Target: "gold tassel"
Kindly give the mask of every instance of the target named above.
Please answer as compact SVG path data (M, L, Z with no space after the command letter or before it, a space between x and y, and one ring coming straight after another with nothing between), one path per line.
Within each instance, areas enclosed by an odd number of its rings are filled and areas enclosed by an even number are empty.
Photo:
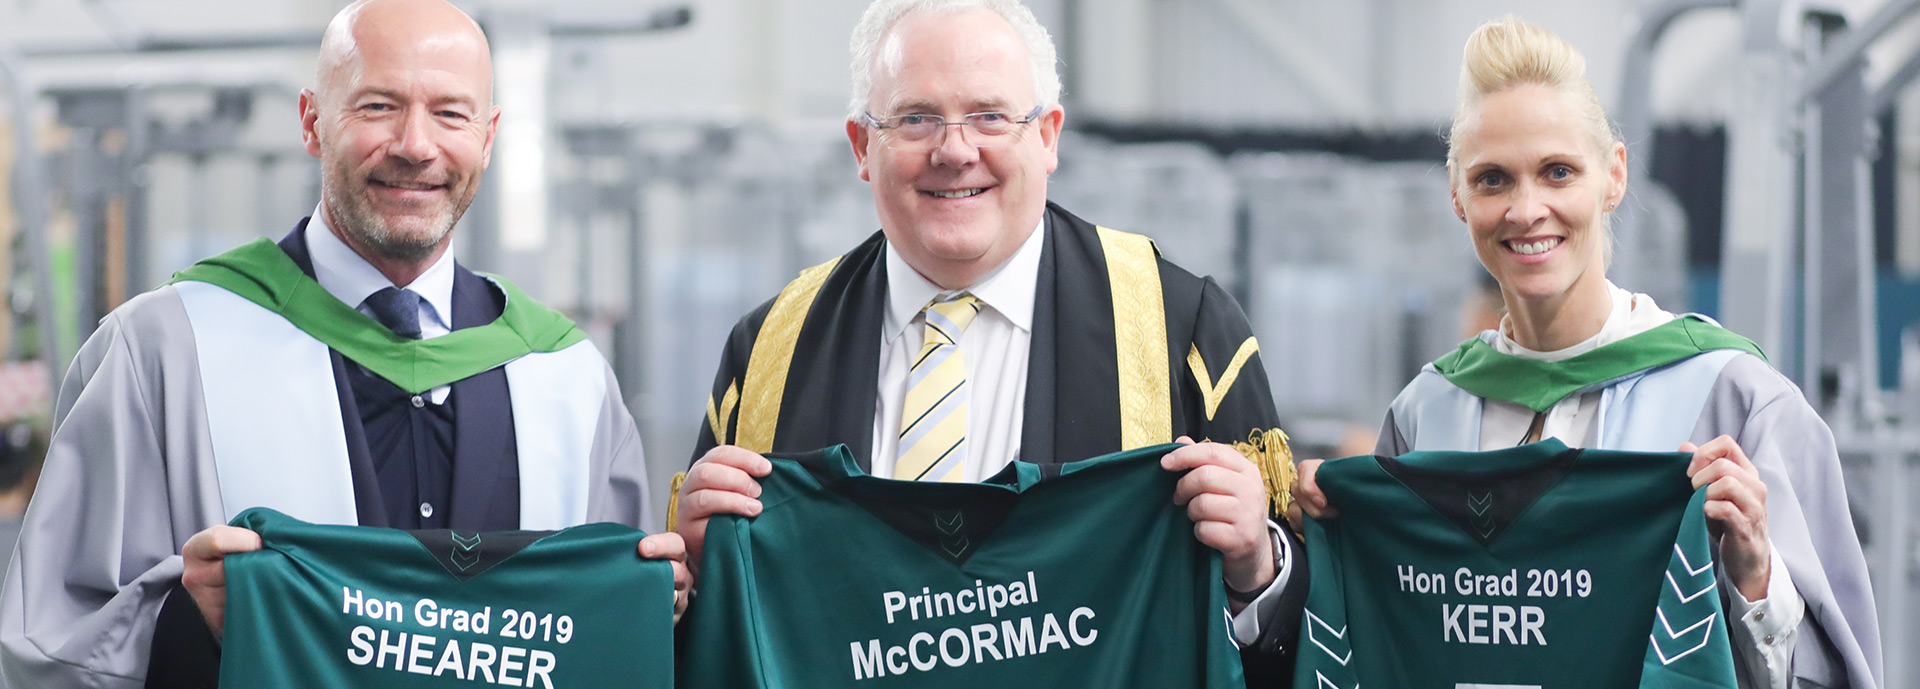
M1292 499L1290 490L1297 477L1288 436L1279 428L1263 430L1255 429L1250 431L1246 442L1233 443L1235 448L1259 468L1265 483L1273 516L1284 519L1291 505Z
M680 489L687 477L685 471L675 474L670 483L670 496L667 508L666 531L674 531L676 526L678 501Z

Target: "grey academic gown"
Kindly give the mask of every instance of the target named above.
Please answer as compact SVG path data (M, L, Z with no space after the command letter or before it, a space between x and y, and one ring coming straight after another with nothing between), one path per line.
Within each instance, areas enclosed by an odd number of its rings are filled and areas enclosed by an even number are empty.
M1735 439L1754 464L1768 488L1768 532L1807 608L1795 645L1792 672L1800 686L1873 688L1881 686L1881 652L1876 615L1864 557L1849 514L1837 449L1831 432L1793 384L1759 358L1736 350L1715 350L1590 387L1603 393L1586 448L1672 452L1684 442L1704 444L1723 434ZM1375 453L1391 457L1415 450L1479 450L1481 399L1452 384L1430 363L1394 400ZM1756 686L1738 663L1742 687Z
M209 406L197 339L210 339L207 322L196 328L181 292L217 289L203 283L170 285L135 298L106 317L83 346L62 384L48 457L0 596L0 687L139 687L145 682L153 627L167 593L184 572L179 550L188 538L250 505L226 504L209 424ZM524 477L557 463L578 467L565 522L612 521L652 529L654 517L647 503L645 465L636 426L620 398L610 370L588 342L566 371L574 377L604 376L603 399L572 403L573 425L589 430L574 446L590 448L585 459L541 455L552 451L521 446L520 465ZM269 409L333 409L331 424L340 423L335 395L321 400L276 399L276 380L260 380L253 402ZM283 422L292 436L329 421L318 413L294 414ZM530 422L514 409L523 440ZM289 362L287 369L311 369L315 361ZM235 311L252 307L232 298Z

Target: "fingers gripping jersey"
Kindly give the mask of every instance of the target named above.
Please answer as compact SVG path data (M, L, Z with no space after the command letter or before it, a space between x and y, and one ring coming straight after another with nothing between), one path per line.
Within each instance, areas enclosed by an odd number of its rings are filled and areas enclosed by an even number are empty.
M680 687L703 689L795 687L974 687L997 686L1136 688L1243 686L1239 654L1229 635L1219 554L1197 543L1184 509L1171 503L1178 475L1161 469L1157 460L1174 446L1163 445L1062 466L1060 476L1041 481L1041 466L1017 462L987 483L959 484L881 480L863 474L843 447L797 456L773 456L773 473L761 481L763 512L753 519L717 515L708 525L701 578L680 666Z
M1340 513L1336 519L1306 522L1311 582L1294 685L1306 689L1350 689L1354 687L1549 688L1733 688L1736 683L1703 511L1705 492L1690 489L1687 454L1573 450L1553 440L1495 452L1414 452L1395 458L1363 456L1327 461L1315 479Z
M239 514L232 523L261 534L263 549L226 557L227 602L220 682L222 687L331 688L472 688L504 686L568 689L672 686L673 575L669 563L638 558L639 530L611 523L588 524L554 532L493 532L468 534L445 530L414 531L310 524L258 507Z

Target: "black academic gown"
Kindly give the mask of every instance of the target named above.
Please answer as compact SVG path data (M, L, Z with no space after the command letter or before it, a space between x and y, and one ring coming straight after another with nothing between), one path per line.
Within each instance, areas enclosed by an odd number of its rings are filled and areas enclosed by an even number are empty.
M1096 227L1049 202L1037 284L1020 458L1048 467L1123 450L1114 307L1105 256ZM848 445L862 468L870 470L882 324L888 296L884 236L878 232L840 259L820 289L794 343L771 452L804 452L836 444ZM1213 279L1198 277L1159 257L1171 380L1172 435L1231 443L1248 440L1249 433L1278 428L1277 412L1257 353L1231 376L1228 365L1254 335L1242 309ZM738 396L755 346L775 299L741 318L726 342L710 405L715 411L701 430L694 457L741 437L739 410L724 401ZM1261 640L1243 651L1249 686L1278 687L1290 684L1293 649L1305 594L1304 578L1282 594L1281 613L1263 629ZM1188 358L1197 350L1207 372L1206 388L1216 388L1217 407L1212 409Z
M519 469L509 391L504 367L498 367L453 383L448 402L454 413L452 467L447 520L449 529L472 532L519 529ZM150 689L214 688L218 685L219 647L184 586L176 584L164 603L153 635L147 684ZM370 448L349 369L352 364L336 350L329 350L346 438L358 521L361 526L396 526L376 472L375 449L381 452L379 464L415 462L417 446ZM487 325L504 312L506 296L492 284L456 263L452 301L453 330ZM277 244L310 278L315 273L305 237L306 219Z

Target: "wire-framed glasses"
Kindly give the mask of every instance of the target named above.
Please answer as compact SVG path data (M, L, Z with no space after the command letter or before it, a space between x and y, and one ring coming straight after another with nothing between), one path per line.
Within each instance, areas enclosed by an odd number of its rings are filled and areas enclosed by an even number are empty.
M1037 119L1045 106L1037 106L1024 116L1016 119L1011 114L1002 112L977 112L964 115L960 121L949 122L939 115L929 114L907 114L881 118L865 112L861 113L870 128L889 132L891 139L904 144L931 147L940 143L940 134L950 127L964 125L970 130L969 142L976 146L993 146L1013 141L1011 136L1019 127Z

